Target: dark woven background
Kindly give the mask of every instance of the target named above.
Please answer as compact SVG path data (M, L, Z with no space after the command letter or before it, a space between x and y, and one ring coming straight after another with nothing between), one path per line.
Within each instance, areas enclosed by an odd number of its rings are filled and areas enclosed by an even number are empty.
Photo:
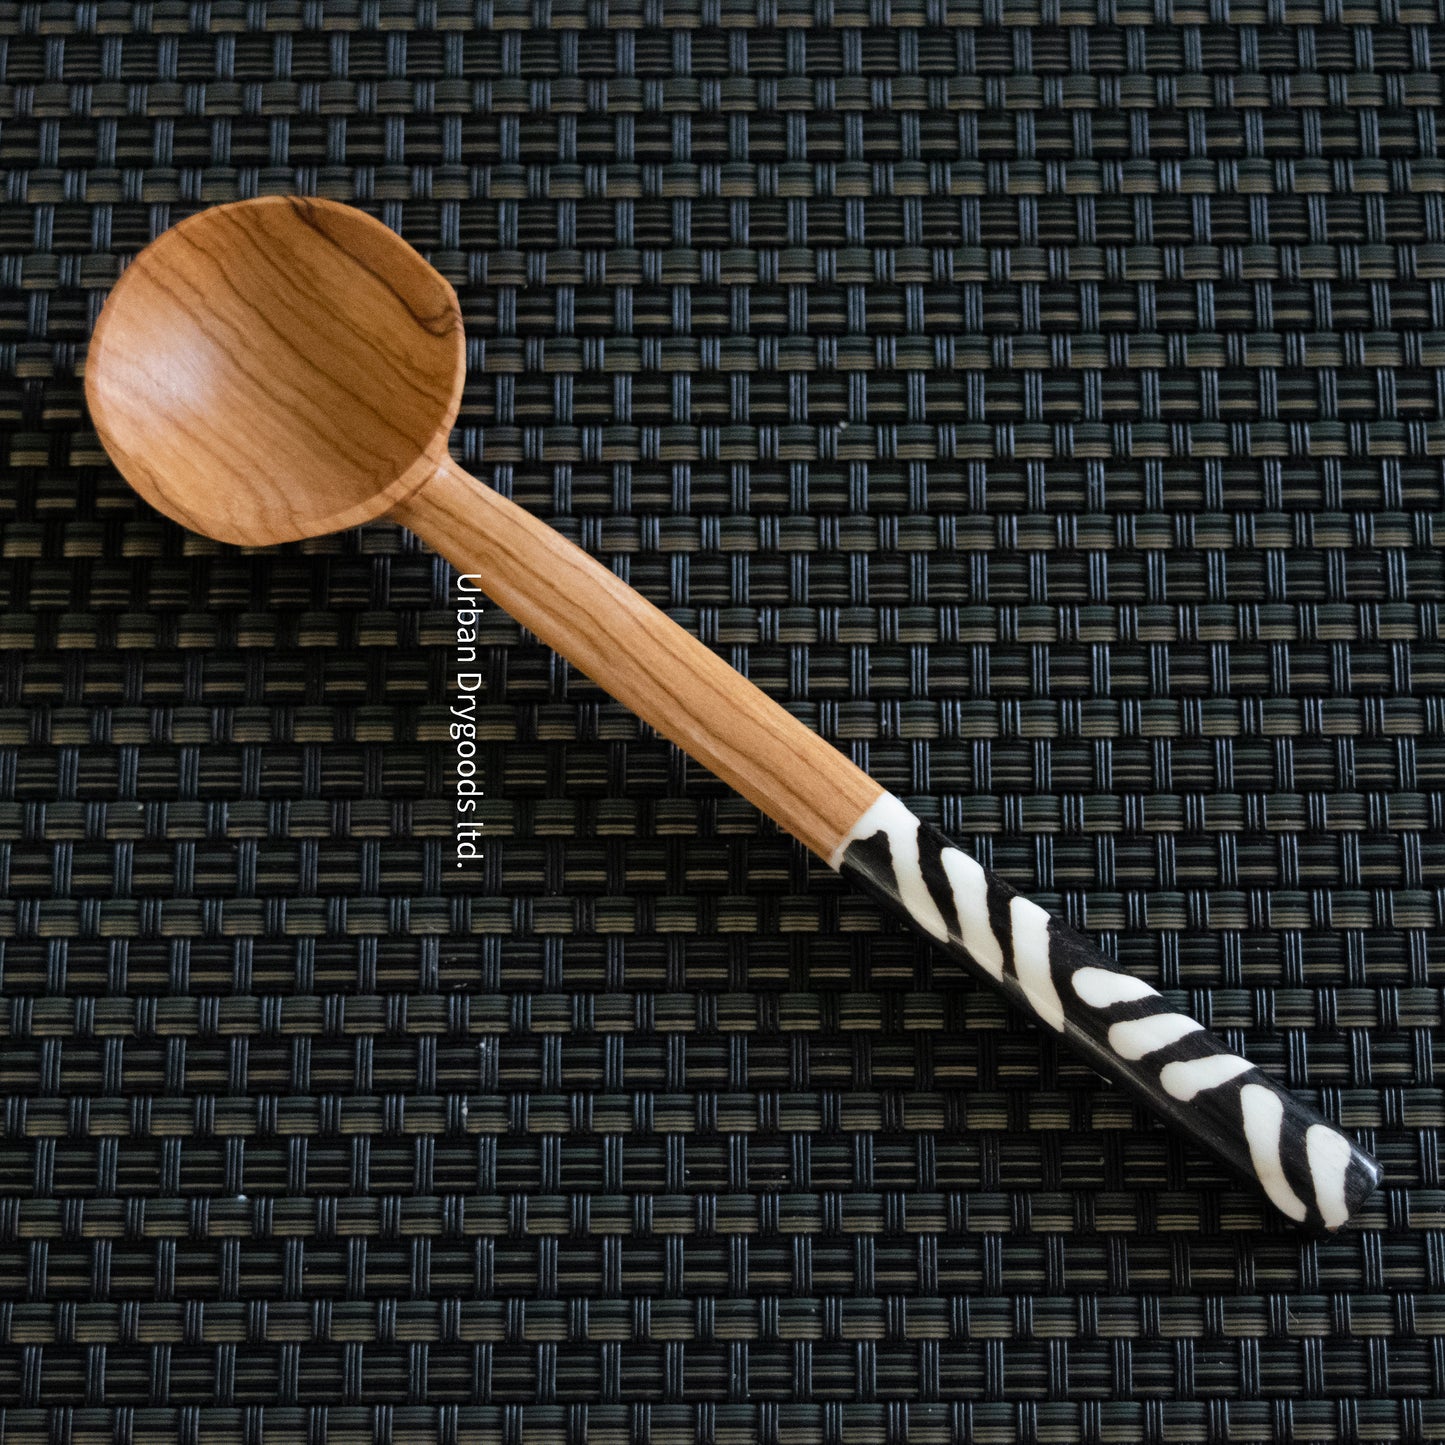
M0 5L0 406L5 424L0 639L0 1091L0 1433L5 1443L128 1440L796 1442L1440 1441L1445 1435L1445 1228L1438 1069L1445 778L1441 408L1445 389L1445 22L1426 4L829 4L457 4ZM253 556L188 537L141 506L106 466L80 397L85 336L125 257L197 206L294 188L364 204L425 250L461 291L472 362L456 449L480 474L592 550L898 792L1362 1137L1390 1175L1357 1231L1309 1241L915 943L494 610L485 617L486 862L452 866L453 579L393 527Z

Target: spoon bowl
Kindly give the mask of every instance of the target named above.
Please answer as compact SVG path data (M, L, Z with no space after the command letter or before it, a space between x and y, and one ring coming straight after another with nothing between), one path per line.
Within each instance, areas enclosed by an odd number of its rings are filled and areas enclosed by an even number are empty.
M381 517L423 484L441 463L460 402L465 368L465 346L459 305L453 289L417 252L380 222L351 206L296 197L271 197L208 209L183 221L145 249L127 268L111 294L91 342L85 372L86 397L102 443L132 486L156 508L188 527L227 542L259 546L324 534Z

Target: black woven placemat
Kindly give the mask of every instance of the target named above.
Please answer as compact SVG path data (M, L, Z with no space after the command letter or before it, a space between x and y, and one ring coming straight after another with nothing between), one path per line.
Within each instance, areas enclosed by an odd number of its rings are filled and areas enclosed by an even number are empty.
M0 887L0 1439L291 1441L1065 1444L1445 1440L1445 1244L1436 1066L1445 798L1442 463L1445 452L1445 22L1429 5L732 3L0 4ZM401 230L458 285L471 346L458 453L485 478L592 550L909 801L1351 1129L1384 1160L1389 1183L1355 1231L1308 1240L918 945L493 609L481 621L485 861L453 866L457 598L450 573L392 527L257 555L211 545L157 519L108 470L80 399L85 336L125 257L198 206L294 188L359 203Z

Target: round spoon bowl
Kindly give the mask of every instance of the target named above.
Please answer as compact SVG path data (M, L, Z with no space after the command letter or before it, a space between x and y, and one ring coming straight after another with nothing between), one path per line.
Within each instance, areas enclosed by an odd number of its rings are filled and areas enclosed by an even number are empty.
M270 197L216 207L189 217L147 247L128 266L104 307L85 362L85 391L102 443L132 486L154 506L181 524L222 541L259 546L324 534L376 519L423 485L443 461L463 389L465 348L459 304L451 286L407 244L379 221L351 207L306 198Z

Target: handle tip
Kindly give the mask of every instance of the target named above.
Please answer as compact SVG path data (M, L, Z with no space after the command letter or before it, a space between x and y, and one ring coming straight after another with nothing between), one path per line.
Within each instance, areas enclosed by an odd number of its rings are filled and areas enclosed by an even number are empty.
M1384 1172L1379 1162L1360 1148L1350 1136L1269 1080L1248 1084L1239 1095L1255 1174L1273 1204L1296 1223L1320 1233L1334 1233L1351 1221L1383 1182ZM1262 1127L1266 1122L1275 1127L1270 1131Z
M1385 1176L1383 1168L1376 1159L1351 1142L1349 1164L1346 1171L1345 1188L1343 1193L1341 1217L1323 1220L1325 1233L1334 1233L1354 1219L1361 1208L1383 1184Z

